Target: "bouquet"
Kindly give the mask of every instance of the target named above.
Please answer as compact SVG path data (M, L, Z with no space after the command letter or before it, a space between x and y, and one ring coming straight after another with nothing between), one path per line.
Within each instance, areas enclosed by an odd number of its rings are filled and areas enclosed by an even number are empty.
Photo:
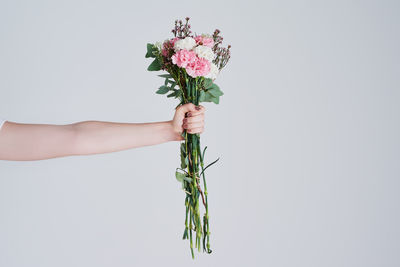
M212 35L202 34L193 34L187 17L183 23L181 19L175 21L175 26L172 30L174 37L166 40L162 43L147 44L146 58L154 58L147 70L156 71L164 70L168 74L157 75L165 79L164 84L155 93L160 94L167 94L168 98L175 98L179 100L177 107L191 102L197 106L201 102L213 102L217 105L223 93L214 81L230 59L230 45L226 48L220 47L223 39L217 29ZM180 145L180 155L181 163L175 174L176 178L182 185L185 195L185 202L186 212L183 239L189 239L192 258L194 258L193 239L196 247L200 253L202 243L203 252L211 253L209 237L210 237L207 189L205 174L206 169L217 162L219 158L208 165L204 167L204 158L207 147L201 150L199 134L190 134L185 130L182 134L184 140ZM205 210L202 218L200 214L200 200Z

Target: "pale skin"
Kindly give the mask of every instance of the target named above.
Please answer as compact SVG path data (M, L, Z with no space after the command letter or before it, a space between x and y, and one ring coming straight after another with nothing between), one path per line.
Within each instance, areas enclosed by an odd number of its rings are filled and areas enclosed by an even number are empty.
M70 124L61 125L51 124L29 124L6 121L0 131L0 160L25 161L41 160L67 156L86 155L106 153L159 144L172 141L179 141L183 140L182 134L185 128L189 134L202 133L204 130L204 115L205 109L202 105L196 106L194 104L188 103L176 109L173 119L169 121L154 122L146 123L128 123L97 121L83 121Z

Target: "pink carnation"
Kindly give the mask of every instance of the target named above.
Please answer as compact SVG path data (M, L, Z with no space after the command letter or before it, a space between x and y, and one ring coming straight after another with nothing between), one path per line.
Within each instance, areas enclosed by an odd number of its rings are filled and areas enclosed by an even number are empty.
M172 56L172 60L173 64L175 64L179 67L186 68L187 65L192 63L195 62L197 57L195 52L194 51L190 51L183 49L178 51Z
M211 63L207 60L203 58L200 58L196 56L196 60L195 61L190 63L186 66L186 70L188 74L192 77L203 76L207 75L210 72L211 68Z
M201 35L199 35L194 38L197 44L200 45L206 46L212 48L214 45L214 40L211 38L205 37Z

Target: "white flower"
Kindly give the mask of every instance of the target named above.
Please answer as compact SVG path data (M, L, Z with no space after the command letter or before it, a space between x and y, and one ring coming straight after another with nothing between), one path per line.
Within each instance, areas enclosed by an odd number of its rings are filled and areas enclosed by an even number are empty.
M196 45L196 41L191 37L187 37L183 39L181 39L175 42L174 47L175 51L181 50L184 49L189 50L193 49Z
M161 42L157 42L153 45L157 48L159 49L157 50L161 50L162 48L162 43Z
M219 70L217 66L213 63L211 63L211 67L210 71L205 77L205 78L209 78L213 80L215 80L218 74L219 74Z
M197 46L194 50L198 56L199 57L203 58L211 62L214 58L214 54L211 48L210 47L199 45L201 46Z

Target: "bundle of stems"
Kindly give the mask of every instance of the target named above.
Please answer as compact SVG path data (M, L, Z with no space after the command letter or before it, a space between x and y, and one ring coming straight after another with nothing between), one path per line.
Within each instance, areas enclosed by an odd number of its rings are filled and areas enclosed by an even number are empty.
M207 147L201 152L200 138L200 134L190 134L185 130L182 135L185 139L181 146L181 168L177 168L184 172L181 174L177 171L177 177L182 176L182 186L186 194L185 201L186 212L185 221L185 227L183 239L189 239L192 258L194 258L193 245L193 240L198 251L201 251L201 243L204 252L211 253L210 244L209 214L208 209L208 196L205 174L205 169L218 161L218 159L204 168L204 158ZM199 105L200 92L204 87L204 77L199 77L193 78L184 73L176 73L179 77L174 77L178 82L182 95L181 101L180 105L191 103L195 105ZM200 200L205 209L205 212L202 219L200 213ZM195 234L195 238L193 238L193 231ZM201 177L203 182L201 185Z

